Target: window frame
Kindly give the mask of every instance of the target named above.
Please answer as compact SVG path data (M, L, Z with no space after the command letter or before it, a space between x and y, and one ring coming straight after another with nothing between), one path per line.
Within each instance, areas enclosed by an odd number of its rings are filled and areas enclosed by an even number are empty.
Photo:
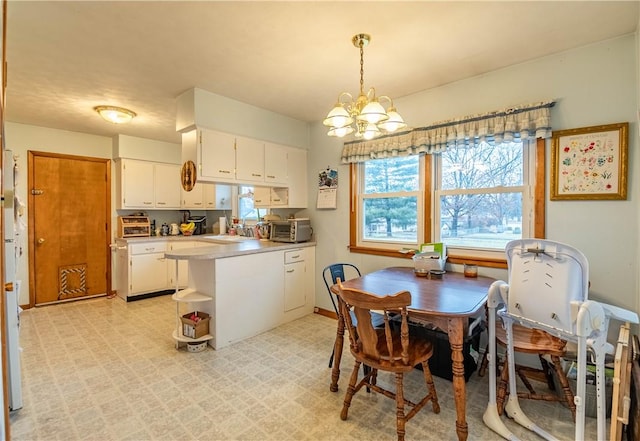
M530 143L529 148L534 149L532 161L528 167L529 179L533 181L528 184L531 189L531 210L534 218L531 226L530 237L545 239L546 181L545 165L546 161L546 140L540 138ZM358 164L351 162L349 175L350 193L349 207L350 219L350 252L364 254L404 258L411 258L411 256L400 252L398 248L392 249L388 248L367 246L358 242L359 236L358 230L360 214L359 175ZM423 155L420 161L424 177L424 190L422 194L423 216L423 235L425 244L433 241L434 216L432 214L435 194L433 186L434 166L432 155ZM454 249L448 253L448 262L454 264L470 263L485 267L500 268L507 268L506 257L502 256L498 257L481 253L472 253L464 249Z

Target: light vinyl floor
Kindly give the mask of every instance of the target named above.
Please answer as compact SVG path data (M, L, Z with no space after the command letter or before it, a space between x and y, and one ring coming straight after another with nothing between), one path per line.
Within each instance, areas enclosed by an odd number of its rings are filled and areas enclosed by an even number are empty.
M395 402L383 396L362 391L354 397L347 422L340 419L340 412L353 362L346 345L341 367L340 390L336 393L329 392L330 372L328 361L335 336L336 321L319 315L311 315L218 351L208 348L202 353L190 353L184 348L176 350L171 335L175 325L175 305L169 295L127 303L118 298L103 298L29 309L21 314L22 372L24 407L10 414L11 439L18 441L51 440L395 440ZM451 382L434 376L441 409L441 414L434 414L429 405L408 422L406 428L406 440L455 440L455 412ZM484 425L482 418L488 398L488 376L481 378L475 373L467 384L467 418L470 440L494 440L501 439ZM565 441L573 438L574 427L569 410L558 403L522 401L522 407L538 424ZM405 391L410 399L426 391L421 372L416 371L405 380ZM509 420L507 425L524 439L540 439ZM587 418L588 439L596 439L595 419ZM378 382L391 383L393 378L381 373Z

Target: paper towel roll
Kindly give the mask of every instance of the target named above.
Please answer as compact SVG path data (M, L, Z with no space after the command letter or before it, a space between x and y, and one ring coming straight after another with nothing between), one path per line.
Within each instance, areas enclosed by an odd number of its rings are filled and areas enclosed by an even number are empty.
M226 234L227 228L227 224L226 217L219 217L219 222L220 234Z

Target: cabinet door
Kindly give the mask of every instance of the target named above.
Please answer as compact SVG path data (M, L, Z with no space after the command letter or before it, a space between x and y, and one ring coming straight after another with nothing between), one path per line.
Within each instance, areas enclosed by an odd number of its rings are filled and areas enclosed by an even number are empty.
M202 129L200 133L199 146L199 162L201 166L200 172L202 179L206 180L212 178L221 179L224 181L231 181L235 180L236 157L235 148L235 136L228 134Z
M306 302L305 285L305 264L304 260L284 265L285 279L284 312L289 311L304 306Z
M177 288L183 288L188 286L188 261L186 260L166 259L167 263L167 271L169 288L173 288L176 287L176 261L178 266L177 284ZM196 242L192 241L173 241L169 243L168 248L172 251L180 249L194 248L196 246Z
M168 288L167 277L167 264L164 256L164 252L160 253L140 254L131 256L131 295L164 290Z
M154 207L154 164L151 162L131 160L126 160L122 159L120 163L120 169L121 179L119 183L121 186L121 199L120 204L122 208L145 208L149 209Z
M254 207L269 207L270 205L271 189L268 187L254 187L254 197L253 195L254 203Z
M191 191L186 192L183 188L181 191L182 196L181 201L181 208L192 209L204 209L205 204L204 201L204 195L206 188L215 185L208 183L197 182Z
M288 196L289 188L270 188L270 203L272 207L287 206L288 204Z
M283 184L287 184L288 175L287 174L288 169L287 156L289 149L285 146L269 143L265 143L265 155L264 159L265 163L265 183Z
M172 164L155 164L155 208L167 208L176 209L180 208L181 192L180 172L181 166Z
M237 137L236 142L236 177L238 181L247 182L264 182L264 142L248 138Z
M204 205L206 209L229 210L231 209L231 186L225 185L207 183L203 184L204 192Z
M288 207L297 208L307 208L307 150L291 148L288 153L288 186L289 190L288 197Z

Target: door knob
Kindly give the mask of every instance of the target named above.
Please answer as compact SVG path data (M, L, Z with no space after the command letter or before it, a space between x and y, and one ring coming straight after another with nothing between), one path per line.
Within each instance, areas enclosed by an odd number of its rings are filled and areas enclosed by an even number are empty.
M38 244L41 244L45 242L45 239L43 238L39 238L38 240Z

